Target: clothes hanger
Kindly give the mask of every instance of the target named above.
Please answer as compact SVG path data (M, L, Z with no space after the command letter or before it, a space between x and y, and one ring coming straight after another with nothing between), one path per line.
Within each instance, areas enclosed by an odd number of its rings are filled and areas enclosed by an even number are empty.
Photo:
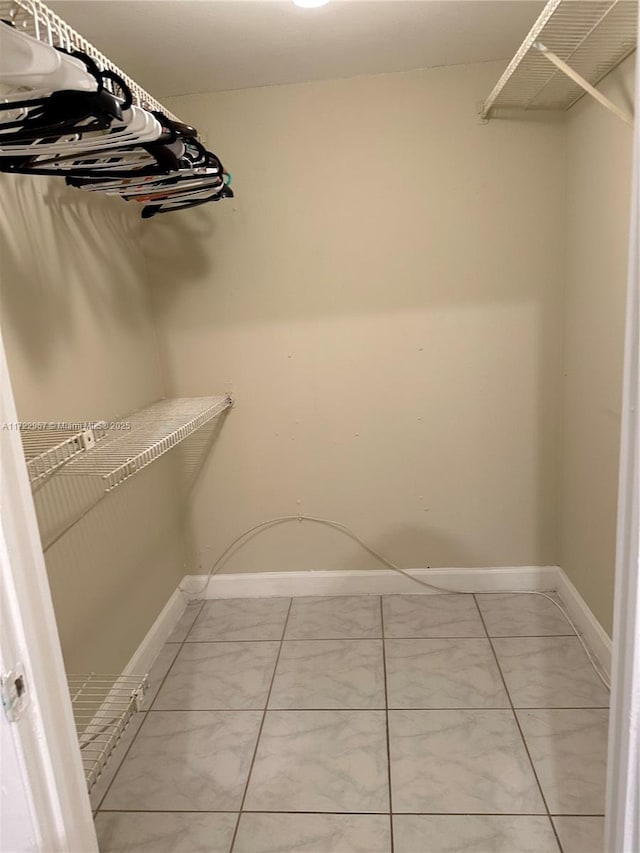
M132 104L131 92L116 73L101 70L83 53L50 47L2 22L0 26L0 170L18 173L65 176L67 184L91 191L101 191L143 205L143 218L233 196L221 162L199 142L197 130L160 112L150 112Z
M148 219L159 213L164 213L192 208L206 203L219 201L223 198L233 198L234 194L230 187L225 186L221 193L205 198L183 203L168 203L160 205L149 205L144 208L141 214L141 218Z
M157 188L153 191L139 191L132 193L119 193L127 200L134 200L138 202L151 202L161 200L171 201L176 199L203 192L219 191L224 186L223 181L219 178L215 178L214 180L207 182L200 181L196 182L179 182L170 187Z
M113 121L109 127L98 131L86 130L83 125L75 128L75 132L67 135L50 138L40 137L28 142L23 139L24 134L0 135L0 156L39 155L61 153L82 153L158 141L162 135L162 127L153 116L140 108L133 106L124 112L122 121Z
M200 169L196 170L181 170L177 172L173 172L167 175L150 175L133 178L124 178L120 180L104 179L98 179L68 178L67 180L70 185L89 191L98 191L110 194L119 194L124 195L154 191L165 186L170 187L187 180L191 177L210 178L216 177L219 173L215 170Z
M0 85L4 88L2 100L22 100L26 97L33 98L58 90L73 89L84 91L95 91L99 85L93 74L88 73L86 63L73 53L56 48L35 39L3 20L0 24Z
M125 196L126 199L138 202L175 203L219 195L227 190L228 186L222 179L217 179L216 182L211 182L207 184L202 183L189 187L183 187L178 184L169 191L150 193L143 193L136 196Z
M193 185L194 178L199 185L212 183L212 179L219 178L226 181L230 180L218 158L198 145L192 147L192 153L207 165L186 166L187 159L181 163L179 172L166 176L151 176L140 178L136 184L136 178L128 179L122 182L110 182L107 187L102 183L78 182L73 185L85 186L93 191L102 189L128 196L137 193L153 192L164 187L172 190L176 184L184 185L186 181Z
M95 92L83 92L72 90L55 91L46 97L32 100L15 101L9 104L0 104L0 131L2 144L28 142L46 138L55 138L81 129L85 131L108 129L114 120L123 121L123 109L127 109L131 104L120 100L103 88ZM5 113L24 106L28 112L24 118L7 120Z
M172 191L177 183L181 185L184 181L198 179L192 185L215 185L224 171L221 162L197 142L191 139L181 146L185 149L185 156L179 163L177 169L172 170L170 174L127 176L119 181L105 178L85 178L78 175L67 177L67 184L91 191L105 191L111 194L118 194L128 198L139 194L161 191L165 186ZM170 145L170 149L175 150L175 145ZM209 164L203 166L199 163Z

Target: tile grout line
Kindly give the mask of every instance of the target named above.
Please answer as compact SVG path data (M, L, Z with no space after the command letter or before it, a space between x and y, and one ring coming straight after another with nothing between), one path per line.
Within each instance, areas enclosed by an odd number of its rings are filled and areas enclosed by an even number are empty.
M185 639L180 644L174 643L179 647L170 665L162 679L154 697L149 706L143 713L141 722L122 758L95 810L95 817L102 811L102 806L112 787L149 714L150 713L157 698L185 643L188 636L200 614L205 604L205 600L203 600L190 626L185 635ZM168 644L165 642L162 648ZM160 651L155 659L160 655Z
M390 707L387 677L386 640L409 640L478 639L478 636L444 637L385 637L383 609L383 596L379 596L382 631L382 637L354 638L350 637L304 638L300 640L284 640L295 596L290 599L269 688L264 708L248 709L237 709L237 712L264 710L242 800L238 811L235 829L231 842L230 853L232 852L236 843L240 820L243 813L250 814L279 814L275 811L243 810L268 710L303 711L328 710L339 710L333 708L321 709L311 708L295 709L291 708L281 709L269 709L269 704L275 681L276 672L283 648L287 642L315 642L343 641L351 642L381 640L383 652L383 668L385 688L385 705L387 746L389 796L389 814L391 825L391 849L393 853L393 821L391 775L389 718ZM149 713L157 713L164 710L156 707L159 695L181 652L185 645L226 643L267 642L274 644L274 640L243 640L189 641L188 638L206 602L202 601L184 640L178 643L164 643L177 647L176 653L162 680L148 709L141 713L142 721L120 761L112 779L95 810L95 816L100 812L107 814L120 812L143 813L172 813L173 810L150 810L104 809L102 806L112 787ZM510 705L501 708L480 710L507 710L511 709L546 810L546 815L549 820L560 851L562 850L557 831L521 727L493 643L493 639L506 639L510 637L490 637L477 599L474 594L474 603L479 613L485 635L488 640ZM549 638L558 637L572 637L576 634L515 635L514 638L539 637ZM358 812L312 812L285 811L284 814L358 814ZM458 817L463 813L411 812L402 812L402 814L445 814ZM210 814L236 814L235 809L211 810ZM448 708L437 709L431 708L422 709L413 708L397 710L456 710ZM387 812L362 812L363 815L380 814L386 816ZM581 817L601 817L601 815L575 815ZM206 813L201 810L192 810L193 814ZM599 711L607 706L593 706ZM368 708L347 710L374 710ZM559 814L553 817L571 816ZM173 712L181 709L168 709ZM220 710L236 710L224 708ZM521 812L517 816L526 814ZM489 813L477 813L483 815Z
M394 814L404 816L435 816L458 817L472 816L485 817L534 817L543 818L547 815L537 813L521 812L517 813L495 812L419 812L401 811ZM204 809L194 810L183 809L179 810L171 809L120 809L103 809L104 814L192 814L230 814L235 816L239 813L232 810L218 810ZM389 816L387 811L359 812L315 811L309 810L301 811L281 810L277 811L244 809L243 814L277 815L281 814L294 815L334 815L347 817L351 815L370 816ZM605 818L604 814L559 814L554 813L551 817L592 818Z
M284 623L282 633L269 688L266 698L261 722L258 731L255 746L251 760L242 798L238 810L236 823L229 850L229 853L233 853L239 829L240 822L242 815L259 746L269 707L269 703L273 689L276 673L282 650L294 599L291 596Z
M187 641L189 635L201 613L204 607L205 601L203 600L196 616L186 633L185 638L180 644L180 646L161 682L151 703L147 710L147 714L156 710L154 707L161 691Z
M387 776L389 795L390 844L390 853L394 853L394 822L391 767L390 735L389 718L389 701L387 671L385 635L384 624L383 597L379 596L382 640L382 653L384 684L385 698L385 716L386 738L387 760L388 771Z
M556 828L552 819L551 813L539 778L522 729L501 667L493 644L492 638L489 634L482 612L475 594L474 593L473 599L488 639L498 671L508 698L512 714L528 759L550 824L560 853L564 853Z
M507 704L502 706L396 706L389 706L388 711L463 711L474 710L491 711L510 710L511 706ZM149 713L163 713L214 712L253 713L264 710L263 708L204 707L190 708L156 708L141 712L145 717ZM285 707L269 707L270 711L303 713L308 712L321 712L344 711L364 712L385 710L384 707ZM597 711L608 710L608 706L547 706L514 706L515 710L529 711L536 710L588 711L593 710Z
M346 637L340 636L328 637L292 638L284 641L288 643L297 642L303 643L310 642L348 641L359 642L385 639L392 640L410 640L423 639L427 640L450 639L478 639L479 635L468 635L422 635L394 636ZM238 639L226 640L187 640L180 643L168 643L164 645L185 645L239 643L270 642L279 642L275 640ZM530 634L508 635L496 635L494 639L530 639L537 638L544 639L577 637L575 633L568 634Z

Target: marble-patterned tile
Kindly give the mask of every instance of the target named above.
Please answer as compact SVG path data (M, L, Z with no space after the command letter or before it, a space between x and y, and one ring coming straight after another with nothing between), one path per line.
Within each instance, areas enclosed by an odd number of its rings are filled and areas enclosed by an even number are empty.
M518 710L517 715L545 797L551 814L568 815L597 815L604 814L608 725L608 711L604 709L576 709L566 710L552 709L548 710Z
M554 817L553 819L564 853L601 853L604 849L604 817L584 817L567 816L563 817Z
M312 640L308 641L284 641L268 706L274 709L385 709L385 696L382 640Z
M174 662L180 649L179 644L173 643L169 643L163 646L151 667L148 674L149 680L149 687L141 705L141 710L147 710L152 706L153 702L159 691L166 676Z
M262 717L261 711L173 711L150 711L102 806L106 810L144 810L180 811L193 810L232 811L239 809Z
M455 710L437 711L395 710L389 712L392 796L394 812L463 813L543 814L545 809L512 712L505 710Z
M117 772L140 728L145 718L145 714L139 713L132 717L97 781L90 792L90 800L92 809L97 809L108 790Z
M443 594L441 595L397 595L383 596L384 631L387 638L399 638L472 637L487 637L472 595L462 594Z
M492 641L514 706L526 708L608 707L609 695L576 636L568 637L539 637L497 638Z
M189 631L193 625L203 605L202 601L198 601L188 604L184 612L167 640L167 643L182 643L185 639Z
M482 638L432 638L434 639L385 640L389 707L398 709L443 708L510 708L509 702L489 641Z
M477 601L490 637L570 635L575 633L559 608L544 595L523 593L511 594L477 594ZM558 599L553 594L551 598Z
M152 813L100 812L95 821L100 853L229 853L237 819L237 814L225 813L214 814Z
M271 640L281 640L290 604L290 598L259 598L254 599L219 599L206 602L187 638L187 642L208 641Z
M394 853L560 853L549 819L545 816L467 815L395 815L394 820Z
M251 811L370 812L387 812L389 804L385 712L381 711L269 711L266 716L249 784L244 809Z
M264 709L276 662L280 642L245 642L187 643L182 648L154 703L154 710L233 710Z
M378 638L382 636L381 625L379 596L355 595L351 596L304 597L294 598L287 628L285 640Z
M234 848L234 853L391 853L390 820L387 815L373 815L266 814L242 813L239 829Z

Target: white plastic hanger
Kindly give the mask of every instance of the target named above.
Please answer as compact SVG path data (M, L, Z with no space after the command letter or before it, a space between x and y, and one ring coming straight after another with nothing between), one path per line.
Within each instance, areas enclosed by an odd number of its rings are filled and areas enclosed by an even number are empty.
M157 141L163 133L162 126L155 117L140 107L133 106L124 112L122 122L115 121L105 130L83 132L80 125L74 133L67 132L55 140L47 140L25 143L3 143L0 133L0 154L7 156L30 156L77 155L79 159L84 154L99 152Z
M0 23L0 83L3 87L2 99L6 102L43 97L57 90L97 91L98 81L90 74L82 61L59 51L47 44L39 41L11 26Z
M204 181L212 181L217 177L222 178L221 169L217 167L196 167L191 169L184 169L164 175L154 175L111 180L85 184L80 188L87 191L97 191L126 196L146 193L159 192L165 187L170 190L179 186L184 186L193 179L199 179L200 184ZM176 177L180 179L179 183L175 181Z

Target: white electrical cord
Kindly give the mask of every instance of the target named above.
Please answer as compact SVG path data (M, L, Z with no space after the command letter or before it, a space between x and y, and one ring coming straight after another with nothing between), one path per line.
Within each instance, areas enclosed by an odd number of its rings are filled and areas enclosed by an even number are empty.
M452 589L432 584L415 577L389 560L361 539L347 526L337 521L306 515L293 515L273 518L253 526L233 540L212 565L201 589L195 592L179 587L181 591L189 596L191 600L197 599L206 591L211 579L219 570L223 562L231 552L253 534L273 526L296 521L300 523L307 521L334 528L351 538L365 550L389 568L423 587L439 592L453 594L473 594L480 595L497 593L477 593ZM547 593L536 591L508 590L499 594L535 595L542 596L553 603L561 612L575 633L596 673L606 688L610 690L610 685L605 675L601 672L600 665L583 640L576 626L562 605Z

